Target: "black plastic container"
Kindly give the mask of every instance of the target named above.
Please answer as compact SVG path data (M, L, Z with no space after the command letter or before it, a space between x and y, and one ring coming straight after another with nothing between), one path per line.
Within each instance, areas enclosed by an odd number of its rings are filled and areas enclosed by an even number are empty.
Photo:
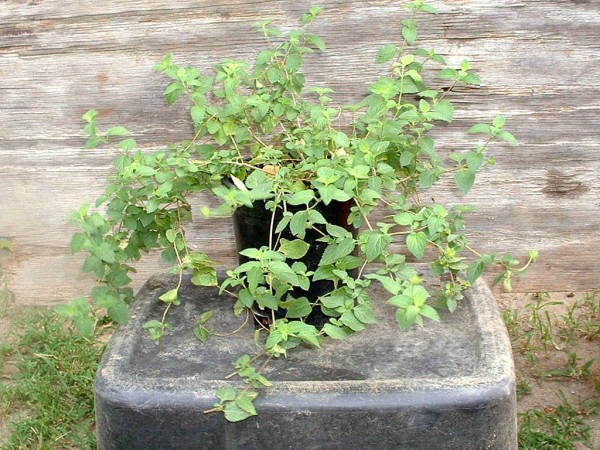
M238 253L246 248L259 248L263 246L269 246L269 242L276 242L277 235L270 236L271 228L275 229L283 216L283 210L278 207L273 220L273 212L265 208L265 201L254 201L254 207L240 207L233 213L233 227L239 264L243 264L250 259ZM348 219L353 201L341 202L334 201L327 205L320 203L316 206L315 210L322 214L328 223L345 228L356 236L357 230L348 224ZM312 229L307 229L304 240L310 246L306 255L299 260L305 264L310 272L317 269L327 244L317 240L323 235ZM325 280L313 281L308 291L298 288L293 289L290 293L294 298L305 297L313 304L321 296L333 291L333 282ZM307 317L306 322L321 328L328 320L328 316L324 315L320 309L314 308L312 313ZM287 227L281 234L281 238L292 240L296 239ZM287 211L293 213L304 210L306 206L297 206L287 205ZM285 317L285 310L279 310L274 313L276 318ZM348 272L354 278L357 274L357 270ZM320 225L315 226L324 233L325 227ZM257 311L260 316L265 312ZM269 313L264 317L270 317Z
M237 329L242 319L233 315L230 297L218 295L218 288L194 286L186 275L178 291L184 306L172 309L168 318L175 328L164 337L160 346L155 345L142 330L142 324L161 315L164 308L157 298L180 283L176 275L152 277L136 296L131 308L130 323L118 327L106 349L95 380L96 430L99 450L246 450L285 449L293 450L328 449L429 450L433 449L456 450L476 449L517 450L517 432L515 380L510 342L493 296L481 278L467 292L455 312L440 311L441 321L399 333L395 318L395 307L386 303L389 294L376 282L368 289L374 301L377 324L342 341L330 339L318 350L300 347L283 358L274 358L265 369L265 376L274 383L256 401L258 416L236 423L227 422L221 413L205 414L216 403L215 391L233 382L223 379L241 353L253 354L257 351L252 328L247 326L228 338L212 338L209 343L200 343L193 334L194 318L207 311L214 311L211 326L223 331ZM427 283L436 281L417 267Z

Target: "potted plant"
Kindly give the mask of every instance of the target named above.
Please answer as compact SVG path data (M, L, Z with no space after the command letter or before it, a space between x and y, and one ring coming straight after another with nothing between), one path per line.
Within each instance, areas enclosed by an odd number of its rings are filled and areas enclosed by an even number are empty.
M82 268L99 279L91 294L97 307L119 324L127 321L128 305L134 296L130 284L131 262L157 249L179 277L179 285L161 295L165 314L143 325L157 344L169 330L168 311L179 304L178 289L187 270L195 285L218 286L222 294L231 296L235 315L244 315L265 333L257 356L241 355L236 369L247 385L241 389L225 388L217 392L216 411L223 411L227 420L238 421L256 413L253 403L261 387L270 385L262 373L265 359L280 357L298 345L319 347L325 338L344 339L375 322L368 285L379 282L390 295L384 300L396 307L396 318L400 331L438 317L437 308L454 310L468 288L488 265L501 268L496 280L509 288L512 276L522 273L537 256L533 251L523 267L512 257L478 253L470 247L462 230L468 206L447 206L424 200L422 193L445 177L453 177L458 190L465 194L471 189L478 169L493 162L486 150L494 139L516 144L515 137L504 129L505 119L497 115L490 124L477 123L466 131L478 137L472 150L440 156L429 133L437 123L451 123L455 111L449 98L456 86L481 83L465 60L458 68L449 68L441 54L416 47L417 27L414 16L417 12L435 13L430 5L417 0L408 3L413 17L402 21L401 44L385 44L377 53L375 62L382 67L378 80L367 88L366 96L353 105L339 106L332 101L333 90L320 86L307 87L301 70L304 59L317 51L325 51L323 40L309 29L322 8L312 7L302 18L303 27L282 38L270 20L255 24L270 45L259 53L253 66L227 59L208 72L176 65L169 54L156 68L171 79L164 93L169 105L184 97L188 101L193 132L190 139L151 153L140 151L124 127L114 126L102 132L97 128L95 110L84 114L89 149L105 143L114 148L116 172L94 210L84 204L73 218L82 229L72 237L72 252L89 252ZM221 200L221 207L200 209L205 218L233 213L241 263L218 278L219 264L187 245L185 225L192 221L191 193L210 192ZM90 333L99 317L82 297L59 309L85 333ZM441 290L430 293L409 260L428 261L433 274L443 279ZM210 336L210 312L200 317L194 332L202 342ZM429 75L439 80L434 89L425 82Z

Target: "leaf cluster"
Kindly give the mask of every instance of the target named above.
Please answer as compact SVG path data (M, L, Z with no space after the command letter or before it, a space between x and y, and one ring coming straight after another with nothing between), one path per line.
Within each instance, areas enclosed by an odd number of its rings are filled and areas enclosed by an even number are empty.
M159 297L165 304L164 316L145 325L155 343L169 330L167 311L180 303L178 293L184 271L191 271L194 285L215 286L233 295L236 315L248 309L272 315L262 351L274 358L301 344L319 347L323 338L344 339L376 322L368 286L378 281L389 294L388 302L396 308L396 320L401 331L426 320L439 320L436 304L454 310L466 289L492 264L502 269L498 279L509 288L511 278L527 269L509 256L481 255L470 248L463 230L466 206L447 207L422 201L423 193L445 177L451 177L460 193L469 193L481 168L493 163L488 146L496 140L517 144L515 137L504 129L505 117L497 116L489 123L477 123L466 131L481 137L469 151L451 152L448 158L439 155L430 132L437 124L448 124L455 118L451 95L456 86L470 87L481 82L466 60L452 68L436 51L415 46L418 34L416 13L435 13L434 7L419 0L408 3L413 16L402 21L397 43L386 44L377 51L374 64L387 66L362 100L350 105L335 105L331 88L307 85L302 69L305 58L327 50L324 41L309 30L322 8L311 8L301 19L302 27L283 36L269 19L254 25L268 42L253 64L228 59L207 70L176 64L168 54L155 68L170 80L164 92L167 103L187 100L193 137L154 152L143 152L120 125L99 131L93 109L84 115L88 149L104 143L116 150L115 170L105 194L96 203L96 210L84 205L72 218L82 229L72 237L72 251L88 253L82 270L95 274L99 282L92 292L95 304L117 322L125 322L132 295L129 273L134 270L130 264L156 249L179 276L178 286ZM191 193L210 192L222 202L218 208L201 208L204 217L221 216L241 207L265 208L272 215L269 245L242 250L244 261L218 282L215 263L205 253L190 249L186 240L186 226L192 219ZM220 391L218 408L233 422L253 414L253 390L266 385L247 363L237 372L253 388L239 393L229 390ZM71 317L82 332L91 333L96 319L84 298L60 308L62 314ZM429 260L433 273L447 280L439 291L429 292L408 260ZM324 249L317 268L309 269L302 260L308 250L307 234L317 232ZM330 223L321 212L322 206L349 205L349 218L343 226ZM315 300L296 294L323 280L332 284L332 291ZM321 331L304 320L317 307L330 319ZM201 341L210 336L204 316L194 331Z

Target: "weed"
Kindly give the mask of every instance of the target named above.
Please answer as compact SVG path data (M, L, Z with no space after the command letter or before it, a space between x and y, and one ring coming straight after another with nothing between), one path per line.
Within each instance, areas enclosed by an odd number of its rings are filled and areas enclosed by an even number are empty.
M0 266L0 317L5 316L8 312L10 306L14 301L14 296L13 292L9 288L8 281L8 277ZM4 238L0 237L0 255L1 257L3 252L14 252L14 245L11 239Z
M0 383L0 404L13 419L9 426L10 435L3 448L7 450L26 448L61 449L67 448L88 449L95 448L93 396L92 385L96 369L103 350L103 345L91 342L63 326L63 321L49 311L33 311L25 321L22 332L18 335L15 353L17 372L9 385Z
M567 352L567 361L565 367L559 368L553 368L540 373L540 377L561 377L577 379L584 377L588 377L592 375L591 370L592 366L596 359L591 359L582 364L580 363L581 359L575 352Z
M7 315L10 307L14 300L14 294L9 288L7 275L0 269L0 317L3 317Z
M567 309L567 313L563 317L565 326L562 331L563 338L566 340L573 340L582 337L591 340L600 334L600 299L596 293L588 293L580 300L575 302L572 306Z
M537 362L537 360L534 352L529 350L528 350L523 353L526 360L530 366L535 367Z
M6 344L2 343L1 345L0 343L0 367L1 369L4 365L6 360L14 351L12 347L8 344Z
M575 443L580 443L591 449L591 429L585 418L589 413L581 404L579 409L567 400L560 390L557 394L561 402L558 406L546 408L542 410L531 409L519 415L520 428L518 434L519 448L525 450L534 450L576 449Z
M548 293L537 293L535 296L535 304L530 304L526 306L531 310L531 314L529 321L537 337L538 342L546 349L548 345L552 344L554 347L559 348L555 340L554 326L552 318L550 313L547 307L564 304L561 302L551 301Z
M519 313L516 309L511 310L507 310L503 312L503 320L508 332L511 342L516 342L522 337L521 333Z
M587 293L582 302L583 305L582 310L584 311L581 316L580 321L580 328L584 336L590 340L600 335L600 297L595 293Z
M528 379L524 377L519 377L517 382L516 389L517 398L520 398L530 393L532 389Z

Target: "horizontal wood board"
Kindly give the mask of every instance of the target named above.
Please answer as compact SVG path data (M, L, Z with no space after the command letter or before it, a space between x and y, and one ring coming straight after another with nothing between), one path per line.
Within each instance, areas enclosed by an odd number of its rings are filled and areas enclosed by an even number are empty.
M190 128L184 103L168 108L161 95L167 81L152 68L168 52L177 62L207 68L224 58L252 59L264 42L251 26L256 19L272 18L284 31L293 28L312 2L300 1L93 1L5 0L0 4L0 236L14 240L15 253L1 255L2 270L9 274L11 288L19 304L56 304L88 292L93 280L80 273L81 255L70 256L69 243L75 228L68 224L68 217L82 202L93 202L101 192L111 171L112 156L108 150L83 151L82 113L93 107L100 111L100 127L119 123L129 128L142 147L151 149L189 136ZM441 13L435 16L423 15L419 20L422 47L435 48L454 64L468 58L484 82L482 86L453 93L457 121L436 131L440 151L462 151L474 143L463 131L472 124L504 113L509 128L521 141L520 147L494 146L495 166L482 172L473 191L463 199L450 184L430 194L437 200L472 203L479 209L469 217L467 231L475 247L485 252L504 249L524 259L529 248L538 248L542 257L525 278L515 284L515 291L582 291L600 288L600 153L600 2L593 0L467 0L431 1ZM326 9L314 29L325 38L329 52L310 59L305 67L308 81L334 88L339 104L363 96L366 84L387 69L372 63L380 45L398 41L399 22L409 15L400 1L332 1L320 2ZM230 266L235 260L230 223L225 220L206 221L198 218L189 231L192 243ZM165 269L156 258L142 265L136 277L136 287L151 273ZM197 207L211 199L197 198Z

